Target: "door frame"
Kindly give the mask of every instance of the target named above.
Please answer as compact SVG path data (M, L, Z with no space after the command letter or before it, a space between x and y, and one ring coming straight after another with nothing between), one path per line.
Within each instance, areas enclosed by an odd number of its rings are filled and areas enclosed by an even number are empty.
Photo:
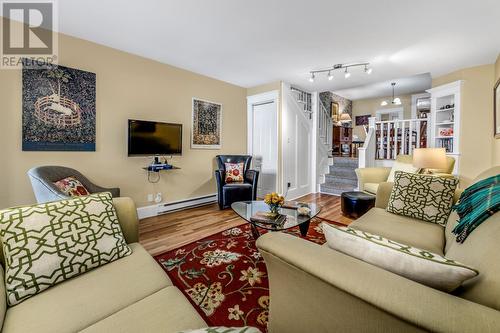
M279 90L274 90L250 96L247 96L247 154L253 156L253 107L259 105L269 103L275 103L276 120L276 129L278 148L278 157L276 163L276 170L277 174L275 187L278 192L279 190L279 185L281 177L280 172L279 165L280 161L279 136L280 130L279 132L280 115L279 117L280 99L280 95Z
M400 120L403 120L404 118L404 108L402 107L394 107L390 108L380 109L376 110L376 116L377 120L381 120L381 116L384 114L397 114Z

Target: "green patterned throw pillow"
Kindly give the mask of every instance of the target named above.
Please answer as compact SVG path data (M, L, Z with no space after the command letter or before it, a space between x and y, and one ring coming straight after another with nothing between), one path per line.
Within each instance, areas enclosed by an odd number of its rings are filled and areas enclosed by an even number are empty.
M0 236L2 240L6 265L5 280L8 304L12 306L46 289L59 283L100 266L131 254L131 250L124 239L110 193L100 193L82 197L30 206L0 210Z
M457 178L447 178L428 175L415 174L398 171L395 175L394 185L390 196L387 208L387 212L410 217L445 226L451 211L455 191L459 181Z
M322 223L322 229L329 247L343 253L391 272L428 286L448 292L452 291L458 287L465 281L479 275L478 271L472 268L438 254L396 242L378 235L358 230L348 227L339 227Z

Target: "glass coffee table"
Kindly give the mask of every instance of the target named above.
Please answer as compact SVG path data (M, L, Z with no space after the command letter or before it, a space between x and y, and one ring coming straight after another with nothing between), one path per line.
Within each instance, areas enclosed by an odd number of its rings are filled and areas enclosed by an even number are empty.
M231 207L237 214L251 225L253 235L256 240L260 235L258 228L266 229L272 231L283 231L298 226L302 236L306 236L308 231L309 226L311 219L315 217L320 212L321 208L317 205L313 203L309 203L308 206L311 210L309 215L299 215L297 209L287 208L280 208L279 214L286 215L286 220L281 224L270 224L251 221L251 217L258 212L269 212L269 206L263 201L245 201L241 202L236 202L231 205Z

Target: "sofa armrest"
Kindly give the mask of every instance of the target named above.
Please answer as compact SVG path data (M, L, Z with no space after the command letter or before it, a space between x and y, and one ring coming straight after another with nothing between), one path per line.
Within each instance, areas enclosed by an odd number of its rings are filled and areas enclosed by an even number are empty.
M257 188L259 173L259 171L255 170L247 170L245 174L245 182L252 184L252 200L256 200L257 192Z
M376 196L375 207L379 208L386 209L389 201L390 195L392 191L394 184L393 182L383 182L379 184L379 185Z
M372 167L370 168L359 168L355 169L356 174L358 178L358 182L359 190L362 191L364 190L364 183L379 183L387 181L387 179L390 173L391 169L390 167Z
M118 217L120 225L126 241L128 244L138 242L139 238L138 233L138 221L137 210L135 204L131 198L125 197L118 198L113 198L113 203L117 212Z
M323 246L283 233L268 233L258 238L257 245L265 260L268 271L271 297L269 327L269 332L289 332L366 331L375 332L420 331L451 332L494 332L500 327L500 311L430 288Z

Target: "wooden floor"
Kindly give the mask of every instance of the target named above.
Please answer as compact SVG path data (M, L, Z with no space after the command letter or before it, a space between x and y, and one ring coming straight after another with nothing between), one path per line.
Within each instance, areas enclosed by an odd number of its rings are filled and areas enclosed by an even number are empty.
M219 210L217 203L205 206L183 210L141 220L139 226L139 231L140 243L148 250L151 255L157 255L235 226L241 225L247 223L235 214L231 209ZM347 225L353 220L342 215L340 207L340 197L331 195L317 193L304 196L296 200L310 203L313 202L318 204L323 208L318 216L323 219L342 223Z

